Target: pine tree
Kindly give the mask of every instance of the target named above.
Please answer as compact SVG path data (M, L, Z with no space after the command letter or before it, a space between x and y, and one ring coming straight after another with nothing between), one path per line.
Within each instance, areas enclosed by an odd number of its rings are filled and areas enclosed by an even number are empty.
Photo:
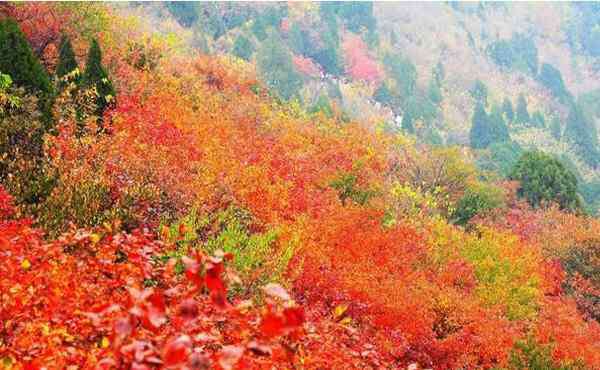
M72 45L70 40L68 36L63 35L61 39L59 50L59 60L56 69L56 73L57 77L61 78L78 68L78 64L76 60Z
M527 106L527 102L524 95L520 94L518 99L517 106L515 121L516 122L521 124L525 124L530 122L530 118Z
M237 37L237 38L234 44L233 50L233 54L247 61L250 59L254 51L254 47L248 39L242 35Z
M373 97L374 100L380 103L388 106L392 106L394 101L394 97L391 90L390 89L387 84L388 83L382 83L375 91Z
M330 118L333 117L334 113L330 103L329 100L326 95L322 94L321 94L313 106L308 109L308 112L314 114L320 112L324 114L325 116Z
M13 19L8 18L0 21L0 71L5 74L9 75L16 86L22 86L30 93L37 95L39 99L38 104L44 122L49 125L52 119L51 114L52 98L53 92L49 77L46 71L34 54L29 44L19 26Z
M283 42L275 31L270 31L268 37L262 44L257 53L257 65L261 79L283 100L289 100L298 95L303 83L301 77L294 67L291 54L284 46Z
M47 94L51 93L51 87L50 80L47 73L34 54L24 35L15 21L11 19L0 20L0 71L6 74L10 75L15 85L22 86L26 88L33 93L41 92Z
M504 119L502 109L498 106L493 106L491 112L488 117L489 122L490 126L490 144L500 142L510 141L509 131Z
M484 106L487 105L488 90L486 85L481 81L478 78L474 83L470 91L469 91L471 95L475 100L477 102L481 102Z
M492 142L492 138L491 129L489 118L485 110L482 102L478 101L475 107L474 113L472 119L472 126L470 132L470 139L471 147L478 149L486 148Z
M534 127L543 128L545 127L545 119L543 114L539 111L536 111L532 114L531 119L531 120L534 125Z
M437 80L433 79L429 82L428 89L428 96L429 98L434 104L439 105L442 101L443 98L442 93L440 86L437 81Z
M543 63L541 68L540 73L538 77L539 81L551 91L554 96L558 98L560 102L565 103L569 102L572 98L566 87L564 82L560 71L553 66L547 63Z
M443 81L445 77L445 71L443 65L440 60L433 69L433 76L438 86L441 86Z
M96 113L97 117L102 118L104 112L110 105L114 104L115 95L115 91L111 81L109 79L107 73L102 65L102 55L100 47L96 39L94 39L91 44L83 78L84 84L87 88L95 88L97 93L96 104L97 108Z
M505 97L502 106L502 110L506 118L507 122L511 123L514 119L514 111L512 103L507 97Z
M562 136L561 126L559 118L556 115L552 118L550 126L552 136L557 140L560 140Z
M403 130L413 135L415 131L413 122L414 120L410 112L405 112L402 118L401 125Z
M397 42L397 36L394 30L392 29L390 33L390 42L393 47Z
M572 104L567 120L564 136L574 144L575 144L579 153L588 164L594 167L598 166L600 159L599 157L597 131L595 125L585 116L582 109L577 104Z

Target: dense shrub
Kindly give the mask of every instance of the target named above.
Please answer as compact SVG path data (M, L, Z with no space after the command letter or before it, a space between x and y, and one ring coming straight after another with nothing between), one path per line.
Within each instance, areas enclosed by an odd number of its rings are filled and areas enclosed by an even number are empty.
M577 180L574 174L567 169L562 163L550 155L535 151L524 153L513 168L510 174L510 178L520 182L520 186L518 192L519 196L524 197L532 206L537 207L542 206L546 203L551 202L555 202L559 204L561 208L569 210L578 210L581 206L580 200L577 191Z
M457 224L462 225L466 225L474 216L485 216L486 212L493 210L502 206L503 204L503 196L502 191L498 188L493 186L482 184L477 184L468 188L463 196L458 202L452 216Z

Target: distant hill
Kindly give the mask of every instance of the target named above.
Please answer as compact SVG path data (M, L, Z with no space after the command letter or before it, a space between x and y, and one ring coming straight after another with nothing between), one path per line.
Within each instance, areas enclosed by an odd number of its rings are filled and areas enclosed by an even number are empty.
M580 191L590 211L595 213L600 205L600 161L597 132L600 115L600 41L592 36L600 33L600 7L592 3L344 3L194 3L172 2L163 4L134 5L155 15L158 23L170 22L171 16L188 35L189 42L203 52L236 56L256 65L259 76L284 100L297 99L313 111L339 111L348 119L355 119L374 125L383 121L389 129L409 131L425 142L437 145L471 145L470 132L476 103L481 100L488 115L508 128L510 141L494 143L474 153L482 167L503 174L502 168L515 161L521 150L535 148L555 154L578 173ZM578 122L573 122L574 111L581 110ZM517 114L521 102L521 115Z

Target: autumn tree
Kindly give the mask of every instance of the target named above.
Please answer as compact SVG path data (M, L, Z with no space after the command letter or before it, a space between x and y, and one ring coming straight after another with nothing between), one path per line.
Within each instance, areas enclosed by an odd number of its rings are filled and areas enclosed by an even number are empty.
M455 223L461 225L465 225L474 217L478 215L484 215L485 213L502 206L504 201L502 191L497 187L483 183L478 183L468 188L467 189L462 197L458 202L452 216Z
M105 110L114 103L115 95L115 91L106 71L102 64L102 53L98 41L93 39L88 53L88 57L83 77L84 85L88 88L95 88L97 96L96 99L96 107L97 105L96 115L101 119Z
M39 109L35 95L28 94L24 88L15 88L9 76L0 73L0 180L4 186L15 198L19 205L33 205L40 201L51 189L51 177L41 169L44 161L43 148L43 138L46 128L42 119L42 113Z
M526 199L532 206L537 207L543 206L549 202L556 202L562 209L573 210L577 210L581 208L581 203L577 191L577 180L574 174L570 171L558 160L550 155L537 151L531 151L523 154L513 168L509 176L510 179L519 181L518 195Z
M371 56L365 43L359 36L351 35L346 37L343 43L343 47L345 59L346 71L353 79L371 82L378 81L381 77L381 73L378 65L372 56Z

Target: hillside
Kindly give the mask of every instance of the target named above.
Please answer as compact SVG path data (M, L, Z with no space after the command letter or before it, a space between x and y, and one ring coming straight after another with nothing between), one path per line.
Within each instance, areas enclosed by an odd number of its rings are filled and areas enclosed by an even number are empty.
M238 56L257 64L260 79L278 79L276 91L286 99L298 98L306 107L317 109L324 104L333 104L354 119L372 124L385 121L390 128L401 129L403 117L408 113L410 117L405 121L416 121L418 138L426 143L471 146L469 134L477 98L470 92L481 82L485 91L487 112L504 111L508 102L515 114L521 95L527 110L525 119L503 116L510 131L509 141L519 145L494 145L474 154L481 158L481 167L503 173L498 163L514 162L514 158L503 156L505 150L539 149L556 155L577 173L579 189L589 211L595 214L600 203L600 175L598 171L598 108L595 102L600 87L596 46L589 36L598 26L598 12L593 5L571 3L539 4L379 3L349 4L325 4L298 3L282 5L251 4L203 5L176 3L146 7L140 12L157 14L157 24L173 23L171 15L188 34L188 43L206 52ZM264 66L265 43L276 43L294 64L276 69ZM585 112L584 140L568 117L574 103Z
M531 5L316 3L0 3L0 368L5 369L515 369L600 369L600 220L592 215L595 197L595 43L587 36L595 12L578 4L551 4L535 16ZM543 63L560 67L564 90L555 70ZM542 26L552 18L564 23Z

